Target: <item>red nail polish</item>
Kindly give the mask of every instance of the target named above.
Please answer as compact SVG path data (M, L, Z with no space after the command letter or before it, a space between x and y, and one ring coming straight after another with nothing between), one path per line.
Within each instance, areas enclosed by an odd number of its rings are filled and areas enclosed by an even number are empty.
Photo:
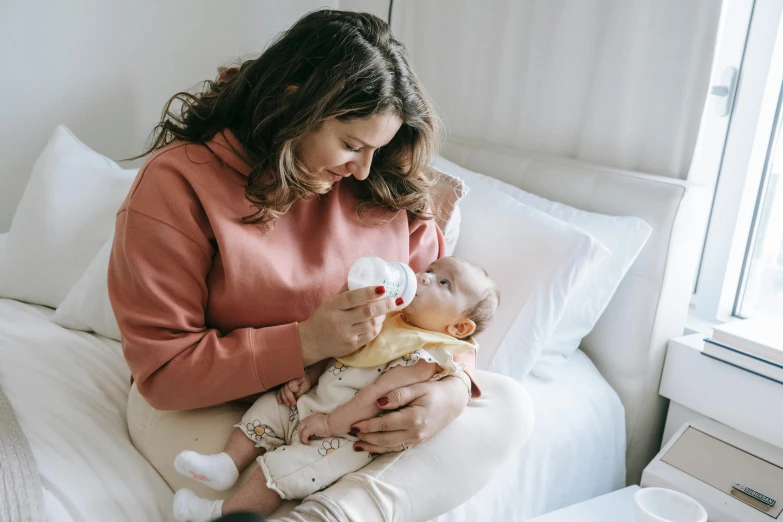
M379 286L375 288L375 293L378 295L383 295L385 292L385 287L383 286Z
M354 436L354 437L358 435L358 430L356 428L352 428L349 432L349 435Z
M354 446L354 450L357 452L365 451L362 449L364 448L362 448L358 446Z
M383 406L387 405L389 401L388 399L389 398L383 397L377 400L377 404L382 407Z
M398 297L395 302L397 306L401 306L404 302L404 301L402 297Z

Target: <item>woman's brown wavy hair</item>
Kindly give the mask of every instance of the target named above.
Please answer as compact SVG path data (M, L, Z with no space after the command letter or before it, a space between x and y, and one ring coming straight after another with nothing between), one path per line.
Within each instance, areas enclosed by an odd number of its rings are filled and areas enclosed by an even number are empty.
M315 131L328 118L347 120L391 112L402 118L403 124L390 143L377 151L367 179L359 184L360 214L372 209L405 210L410 218L431 219L429 194L432 183L425 168L438 147L440 124L429 100L408 62L404 45L393 37L387 24L372 14L319 9L306 15L284 32L257 58L225 71L214 81L205 81L200 93L179 92L166 103L161 120L152 133L150 147L139 157L143 157L174 141L205 142L224 129L230 129L244 146L246 159L253 166L245 189L246 197L258 211L244 218L244 223L258 223L269 228L297 199L328 192L332 184L316 179L297 157L297 145L304 134ZM178 115L171 110L174 101L182 103Z

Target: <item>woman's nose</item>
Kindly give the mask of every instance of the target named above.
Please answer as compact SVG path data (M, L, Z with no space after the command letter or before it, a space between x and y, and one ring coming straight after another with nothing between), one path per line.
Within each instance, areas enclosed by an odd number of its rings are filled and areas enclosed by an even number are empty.
M369 175L370 169L373 157L372 152L368 151L364 154L351 162L351 167L350 171L357 180L365 180Z

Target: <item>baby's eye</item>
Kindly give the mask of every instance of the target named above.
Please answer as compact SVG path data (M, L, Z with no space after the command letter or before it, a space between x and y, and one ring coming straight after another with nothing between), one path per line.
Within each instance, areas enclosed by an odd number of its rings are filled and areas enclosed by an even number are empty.
M427 273L432 273L433 271L432 269L428 269L424 272Z
M450 288L450 284L448 280L442 279L444 280L440 280L440 284L446 286L448 288Z
M356 153L360 152L361 149L356 149L352 148L349 144L345 143L344 142L345 147L350 151Z

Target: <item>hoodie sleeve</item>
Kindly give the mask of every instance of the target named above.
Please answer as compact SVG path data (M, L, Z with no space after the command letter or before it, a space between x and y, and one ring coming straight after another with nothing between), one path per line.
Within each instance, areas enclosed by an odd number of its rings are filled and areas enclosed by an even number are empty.
M206 407L261 392L304 374L297 323L259 328L246 327L224 332L206 325L205 312L209 296L207 279L212 267L215 251L212 228L203 208L176 161L166 159L165 154L152 159L141 170L116 218L115 233L108 269L108 287L110 300L122 337L123 352L139 391L153 408L167 410Z

